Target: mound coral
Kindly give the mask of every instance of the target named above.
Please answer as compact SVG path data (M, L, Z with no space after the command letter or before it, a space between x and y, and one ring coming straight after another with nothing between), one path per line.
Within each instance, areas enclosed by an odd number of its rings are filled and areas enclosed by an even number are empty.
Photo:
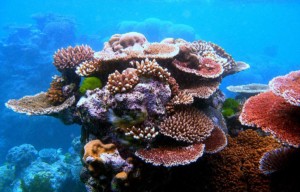
M50 102L54 105L58 105L62 103L67 99L65 95L63 94L63 90L64 82L63 78L56 76L54 76L47 93L46 95Z

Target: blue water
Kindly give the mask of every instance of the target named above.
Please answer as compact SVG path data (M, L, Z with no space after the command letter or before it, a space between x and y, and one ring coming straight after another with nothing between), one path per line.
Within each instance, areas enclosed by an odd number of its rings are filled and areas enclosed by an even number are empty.
M1 110L0 117L1 124L0 135L0 163L4 163L6 154L11 147L27 143L32 144L38 150L45 148L62 148L66 153L71 144L72 139L80 135L80 126L76 125L66 126L58 120L50 117L29 116L17 114L5 108L4 104L8 99L31 95L47 90L52 76L58 73L52 63L52 54L59 48L79 44L88 44L95 50L101 50L104 42L113 34L134 31L143 33L149 41L159 41L166 37L182 38L191 41L200 39L213 42L221 46L237 60L249 63L251 68L247 70L225 78L222 82L221 88L229 98L235 95L226 91L226 86L253 83L266 83L275 76L282 75L294 70L299 70L300 64L300 2L296 0L292 1L277 0L246 0L146 0L63 0L59 1L49 0L44 1L36 0L2 0L0 8L0 81L0 106ZM37 18L50 19L47 21Z

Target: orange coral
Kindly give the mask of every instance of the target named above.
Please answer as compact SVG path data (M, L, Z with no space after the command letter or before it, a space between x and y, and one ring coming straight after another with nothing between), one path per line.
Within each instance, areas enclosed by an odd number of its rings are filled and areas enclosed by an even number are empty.
M100 156L103 153L114 153L116 149L116 146L113 144L104 144L99 140L93 140L89 142L84 146L84 151L83 160L88 166L89 171L94 175L98 175L100 170L100 167L103 166L102 163Z
M238 192L241 191L264 192L270 191L269 184L269 179L261 174L259 168L259 161L261 157L264 153L268 151L279 147L281 145L269 136L265 137L260 137L257 132L251 130L247 130L241 133L235 138L228 137L228 144L226 148L220 152L212 156L208 156L208 161L213 171L212 176L212 183L213 191L234 191Z

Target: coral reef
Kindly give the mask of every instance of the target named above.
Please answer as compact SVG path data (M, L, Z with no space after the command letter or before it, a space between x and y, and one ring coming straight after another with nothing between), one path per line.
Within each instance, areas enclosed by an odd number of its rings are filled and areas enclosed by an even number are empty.
M248 64L237 62L219 46L205 41L188 42L182 39L166 39L159 42L149 42L144 35L136 32L112 35L102 50L95 52L88 46L81 46L62 48L55 53L53 62L62 77L56 77L48 94L43 93L33 96L28 96L18 100L9 100L5 105L17 112L35 115L50 115L63 119L67 119L69 123L77 123L81 125L81 144L76 147L84 146L82 159L84 166L80 176L88 191L122 191L130 188L130 183L134 183L138 179L138 175L150 166L155 170L159 170L163 167L168 167L172 173L174 167L196 163L206 152L210 155L217 153L224 149L227 144L227 128L220 110L224 100L224 94L218 89L223 77L247 68ZM72 160L72 152L64 156L65 164ZM55 162L45 153L44 161ZM101 89L97 78L96 84L94 77L100 78L103 85ZM30 180L23 180L26 187L30 186ZM54 186L51 178L51 185L55 190L61 187ZM82 83L80 88L81 77L86 77ZM60 96L64 97L65 101L59 100Z

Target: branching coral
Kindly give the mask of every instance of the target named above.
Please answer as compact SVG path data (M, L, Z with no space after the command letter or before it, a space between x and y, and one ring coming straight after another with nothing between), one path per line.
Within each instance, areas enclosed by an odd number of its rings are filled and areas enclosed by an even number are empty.
M101 66L101 62L97 59L91 59L93 60L88 60L83 62L78 66L76 67L76 71L75 71L77 75L82 76L89 76L93 74L94 74L100 70Z
M134 63L132 63L133 65L135 64L136 66L137 71L136 72L138 76L150 78L157 78L161 81L168 81L169 76L170 78L170 73L166 70L168 69L163 69L156 61L155 59L151 61L147 58L148 59L143 60L140 62L137 61Z
M123 132L124 130L126 136L131 136L135 139L140 140L151 140L156 137L159 133L160 132L156 131L155 127L139 127L131 126L133 127L123 129Z
M125 92L131 89L139 82L139 78L135 69L129 68L128 68L121 73L117 71L109 76L108 78L107 89L113 94Z
M64 48L60 49L56 52L55 53L53 57L54 58L54 62L53 63L59 71L63 71L67 69L73 69L77 67L78 65L84 61L90 60L93 58L94 52L89 46L85 45L80 45L82 46L77 46L73 47L69 46L68 48Z

